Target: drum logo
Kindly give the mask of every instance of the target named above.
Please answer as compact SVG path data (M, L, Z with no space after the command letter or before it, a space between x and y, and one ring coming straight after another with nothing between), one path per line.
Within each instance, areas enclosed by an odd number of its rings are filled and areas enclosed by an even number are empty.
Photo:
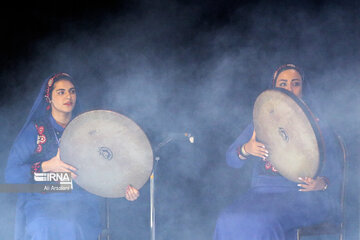
M107 160L111 160L113 158L113 154L111 150L109 148L105 147L100 147L99 150L99 155L106 159Z
M287 142L289 141L289 138L287 133L285 129L280 127L279 128L278 130L279 134L284 141Z

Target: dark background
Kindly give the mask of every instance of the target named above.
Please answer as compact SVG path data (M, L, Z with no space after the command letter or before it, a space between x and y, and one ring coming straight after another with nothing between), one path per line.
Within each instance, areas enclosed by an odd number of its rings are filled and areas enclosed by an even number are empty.
M0 108L0 143L1 169L5 168L9 150L31 107L43 80L55 72L69 72L77 80L80 100L85 109L110 109L129 116L142 127L154 147L168 136L177 133L191 132L195 137L195 143L191 144L182 138L176 139L157 153L160 157L157 180L157 239L211 239L217 216L221 210L246 189L249 183L249 165L240 170L231 169L225 165L225 153L227 148L251 120L253 102L258 94L267 87L274 71L280 64L293 63L298 65L305 71L305 79L310 83L323 117L330 121L335 131L343 137L348 149L348 160L346 186L346 239L359 239L358 193L359 99L359 80L360 4L356 1L284 1L280 2L262 1L153 1L140 0L136 1L53 1L45 3L38 1L23 2L17 1L2 3L1 9ZM145 239L149 237L148 183L141 190L141 198L132 204L120 199L110 200L112 239ZM16 196L4 193L0 196L2 217L0 217L0 239L12 239Z

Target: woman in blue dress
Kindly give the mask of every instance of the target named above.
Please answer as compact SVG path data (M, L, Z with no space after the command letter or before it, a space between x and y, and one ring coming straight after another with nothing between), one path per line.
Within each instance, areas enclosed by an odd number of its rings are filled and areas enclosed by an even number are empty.
M229 166L240 169L247 161L254 161L254 165L250 189L236 200L221 213L217 221L214 237L215 240L275 240L296 239L296 229L302 227L329 221L338 222L340 218L340 210L339 201L341 182L341 151L336 136L322 119L317 119L324 141L326 158L317 178L304 177L299 179L302 183L296 183L289 180L280 175L267 159L269 153L265 145L257 141L253 123L248 126L229 148L226 154L226 160ZM309 104L306 92L309 88L298 67L292 64L287 64L278 68L273 77L272 88L276 87L286 89Z
M59 141L66 126L74 116L80 113L77 101L77 92L72 77L65 73L58 73L45 80L38 96L22 129L18 135L10 151L5 176L7 183L34 183L33 176L34 172L71 172L72 178L76 178L76 168L62 161L59 156ZM18 198L16 210L15 239L20 240L95 240L101 231L100 210L102 198L87 192L75 183L71 193L21 193ZM135 201L139 195L139 191L129 185L126 194L126 200Z

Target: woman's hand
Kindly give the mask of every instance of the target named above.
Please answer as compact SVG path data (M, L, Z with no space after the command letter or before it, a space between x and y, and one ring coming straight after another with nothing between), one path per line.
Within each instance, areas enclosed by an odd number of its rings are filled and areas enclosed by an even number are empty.
M127 188L125 198L129 201L134 201L138 198L140 194L138 190L130 185Z
M60 158L59 153L59 148L56 156L47 161L44 161L41 166L44 173L45 172L70 172L72 178L76 178L77 176L74 172L78 170L74 167L70 165L63 162Z
M314 179L312 178L307 177L303 178L300 177L299 180L303 182L303 183L297 185L302 188L298 190L301 191L305 191L303 192L310 191L314 191L325 190L327 186L327 184L324 177L318 177Z
M268 152L266 149L264 144L256 141L256 134L254 129L251 139L244 145L244 149L247 153L261 158L264 160L268 157Z

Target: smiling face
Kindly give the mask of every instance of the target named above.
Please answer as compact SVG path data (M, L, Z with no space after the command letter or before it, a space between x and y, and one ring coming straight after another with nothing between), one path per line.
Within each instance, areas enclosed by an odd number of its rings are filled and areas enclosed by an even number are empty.
M54 85L54 87L51 93L51 103L52 115L65 114L71 114L75 106L76 102L76 91L74 85L68 80L58 80Z
M302 97L302 78L298 71L294 69L289 69L280 73L277 78L276 81L275 87L282 88L287 90L291 92L295 95L300 98Z

